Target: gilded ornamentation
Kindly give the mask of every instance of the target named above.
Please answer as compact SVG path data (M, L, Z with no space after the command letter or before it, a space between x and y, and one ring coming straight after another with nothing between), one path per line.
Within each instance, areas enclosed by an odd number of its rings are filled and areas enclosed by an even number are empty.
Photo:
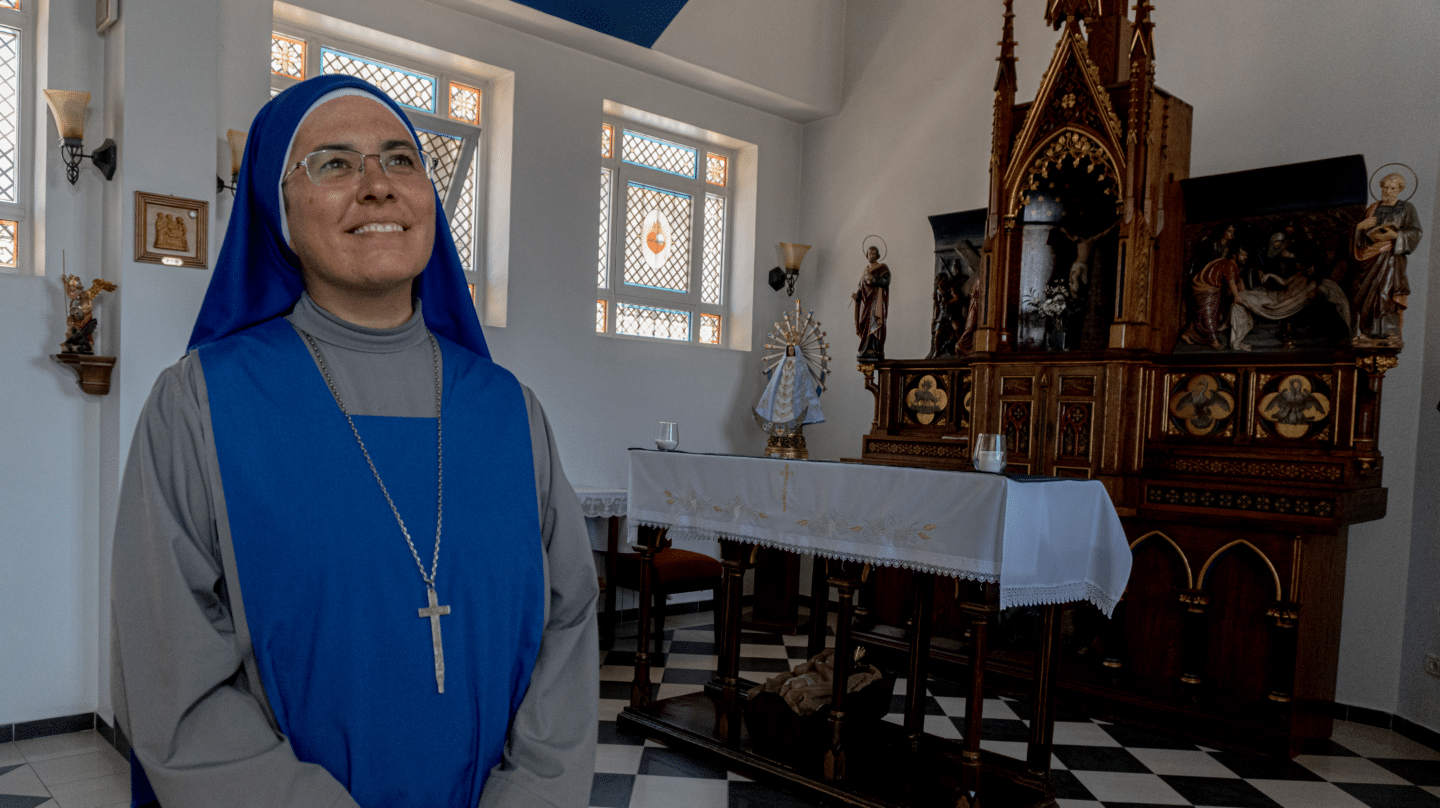
M1088 458L1090 454L1091 414L1092 404L1087 402L1063 404L1059 421L1059 455L1067 457Z
M1245 477L1301 481L1340 482L1344 475L1343 467L1336 464L1296 463L1256 460L1241 460L1183 457L1165 457L1151 464L1153 469L1175 473L1214 476L1230 478Z
M1226 490L1210 490L1173 486L1148 485L1146 489L1146 504L1212 508L1216 509L1320 518L1332 518L1335 514L1335 500L1331 498L1282 495Z
M1116 169L1105 150L1092 138L1077 131L1069 130L1062 132L1048 144L1043 153L1034 159L1029 175L1028 182L1021 194L1021 205L1029 203L1029 191L1041 191L1041 180L1048 179L1051 168L1060 168L1068 162L1078 168L1083 166L1087 173L1094 173L1098 167L1100 180L1097 184L1103 193L1117 197L1119 203L1117 191L1120 185Z
M1356 360L1356 366L1369 374L1382 376L1388 371L1398 366L1398 356L1373 355L1360 358Z
M1025 455L1030 454L1030 402L1005 402L1002 411L1002 425L1001 432L1006 436L1007 444L1014 454Z
M963 460L968 463L970 459L967 445L957 441L953 444L916 443L893 441L873 440L866 443L866 454L883 454Z
M1172 385L1168 408L1170 433L1196 436L1225 435L1229 433L1235 413L1235 392L1232 381L1223 375L1209 374L1198 374L1180 378Z
M1328 425L1332 405L1328 389L1319 379L1301 374L1291 374L1281 377L1277 376L1262 388L1257 408L1261 428L1275 436L1292 440L1315 437Z
M949 396L944 389L938 386L934 376L928 374L921 377L915 387L910 389L905 398L906 409L914 413L915 420L923 425L947 423L943 413L949 402Z

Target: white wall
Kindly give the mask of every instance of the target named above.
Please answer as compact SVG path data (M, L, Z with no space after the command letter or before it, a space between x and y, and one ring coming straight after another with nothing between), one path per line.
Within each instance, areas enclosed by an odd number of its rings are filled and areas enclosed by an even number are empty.
M887 357L923 357L928 350L934 243L925 216L984 206L1000 13L993 3L934 0L850 0L846 10L845 87L841 114L806 126L802 238L816 246L819 285L806 290L843 357L853 344L849 300L862 266L860 243L868 233L880 233L889 243L893 279ZM1205 3L1162 2L1154 12L1158 85L1193 105L1192 177L1361 152L1371 169L1395 160L1414 166L1422 190L1413 200L1433 239L1440 103L1426 84L1440 69L1440 6L1428 0L1386 3L1354 15L1338 2L1217 0ZM1417 427L1435 456L1434 372L1424 401L1419 395L1425 348L1429 256L1417 255L1410 260L1411 305L1406 317L1407 349L1386 379L1380 450L1386 455L1389 508L1386 519L1351 528L1337 701L1410 715L1424 691L1430 726L1438 726L1434 681L1411 677L1419 649L1402 653L1411 544L1433 544L1434 520L1413 520ZM823 457L857 456L872 413L871 398L854 372L839 376L824 400L828 423L807 431L812 454ZM1032 98L1057 37L1044 24L1039 0L1016 3L1020 100ZM1436 597L1431 593L1411 615L1412 633L1436 646ZM1412 580L1434 582L1434 555ZM1409 693L1400 701L1402 656ZM1424 507L1433 514L1434 488Z

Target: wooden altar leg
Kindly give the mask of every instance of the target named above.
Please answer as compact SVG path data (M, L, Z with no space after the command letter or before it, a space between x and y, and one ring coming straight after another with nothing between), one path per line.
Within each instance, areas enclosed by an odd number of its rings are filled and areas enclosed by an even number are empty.
M1027 755L1027 768L1032 777L1048 784L1053 743L1053 728L1056 698L1055 685L1059 667L1060 606L1051 604L1040 607L1041 625L1036 654L1033 688L1032 714Z
M981 752L980 745L982 737L984 692L984 675L988 662L988 622L991 612L962 603L962 609L969 620L972 645L970 685L966 701L961 776L962 792L956 804L957 808L978 808L981 771Z
M854 616L854 594L859 565L848 562L832 562L830 566L832 573L829 584L836 587L839 603L833 664L833 677L834 685L830 712L831 742L824 759L824 777L830 781L840 781L845 778L846 762L846 751L843 741L846 697L846 685L852 669L851 629Z
M635 548L640 557L640 583L636 648L634 660L634 678L632 682L630 706L639 709L647 709L652 703L650 676L649 631L651 613L650 604L653 585L653 557L660 547L665 530L656 528L641 526L638 531L640 542Z
M818 556L813 556L810 592L810 629L807 650L807 659L812 659L825 649L828 629L829 587L826 570L828 561Z
M732 541L722 540L721 551L724 580L722 593L723 629L722 646L720 650L719 673L721 688L721 699L716 708L716 736L728 743L737 746L740 741L741 721L738 676L740 645L740 611L744 573L753 560L755 548Z
M918 750L924 730L928 660L931 641L931 630L934 587L934 575L929 573L918 572L913 575L914 603L910 640L904 723L907 736L912 750Z

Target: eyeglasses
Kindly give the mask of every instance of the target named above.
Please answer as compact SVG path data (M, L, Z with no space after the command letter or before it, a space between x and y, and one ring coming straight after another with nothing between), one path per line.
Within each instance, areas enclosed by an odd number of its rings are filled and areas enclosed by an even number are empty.
M325 149L310 153L301 161L293 165L282 180L286 179L298 169L303 167L307 175L315 185L328 186L357 181L364 174L367 157L375 156L384 174L393 179L405 180L421 177L428 177L430 164L428 155L415 149L402 147L383 151L378 154L363 154L357 151L341 149Z

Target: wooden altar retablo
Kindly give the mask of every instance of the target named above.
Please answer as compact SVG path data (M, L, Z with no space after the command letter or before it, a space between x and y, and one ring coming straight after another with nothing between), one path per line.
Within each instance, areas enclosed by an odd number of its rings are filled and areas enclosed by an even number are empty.
M1061 699L1093 715L1162 727L1211 744L1292 755L1330 736L1349 525L1384 516L1383 460L1376 445L1384 371L1395 366L1398 343L1375 345L1346 339L1342 310L1356 272L1334 234L1353 229L1356 204L1365 199L1363 160L1358 156L1189 181L1191 106L1154 85L1153 7L1141 0L1130 20L1121 4L1092 0L1051 0L1045 13L1060 35L1033 102L1018 103L1011 8L1007 1L994 102L988 204L980 211L931 217L936 235L936 285L930 357L861 366L876 407L871 429L862 439L863 463L969 469L971 435L989 431L1007 435L1011 472L1101 480L1123 520L1135 563L1126 595L1112 621L1085 607L1068 607L1060 663ZM1001 686L1028 678L1032 620L1008 613L992 625L991 681ZM872 611L879 625L860 640L898 648L893 632L907 623L914 583L908 573L882 569L875 577ZM953 591L935 588L935 659L959 665L970 662L964 619Z

